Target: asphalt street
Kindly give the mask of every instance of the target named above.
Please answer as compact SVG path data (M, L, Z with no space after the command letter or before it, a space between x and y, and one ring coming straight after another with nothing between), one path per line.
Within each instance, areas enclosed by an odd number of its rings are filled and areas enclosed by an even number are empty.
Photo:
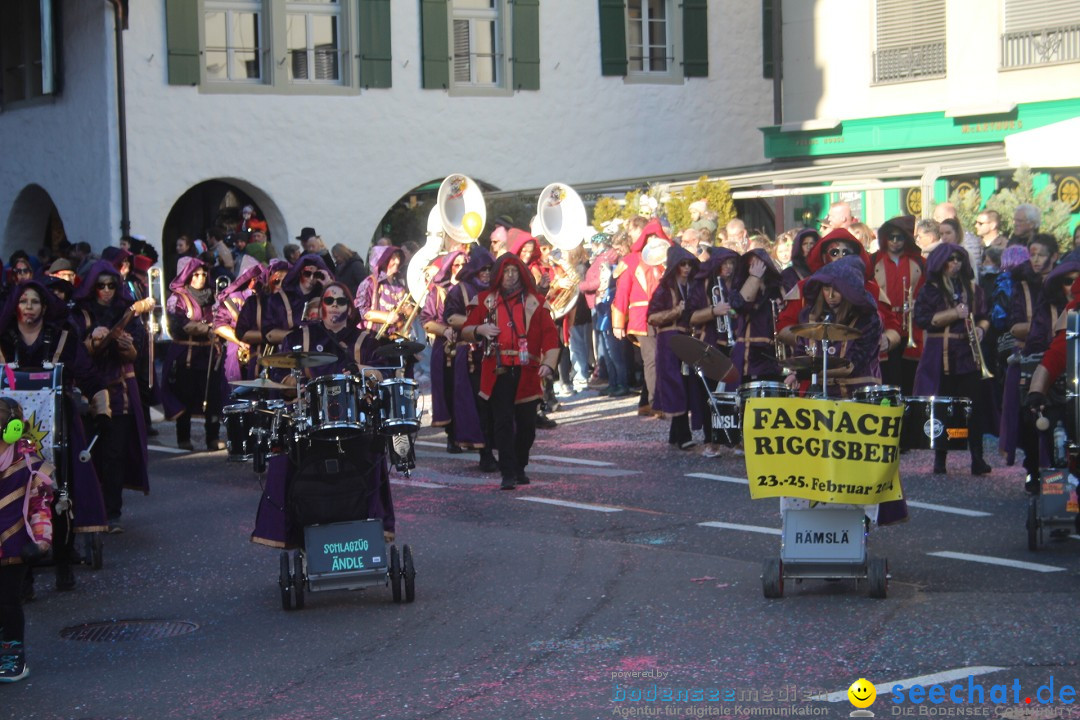
M949 476L932 476L930 451L908 452L900 462L911 521L870 532L870 554L888 558L891 575L888 599L869 599L865 582L787 581L782 599L766 600L762 593L762 561L780 554L778 501L749 499L744 460L729 450L714 460L668 447L666 421L638 418L634 398L606 399L589 392L564 402L557 429L540 432L528 471L533 483L510 492L497 490L498 476L479 473L476 454L449 455L441 431L423 428L412 478L393 477L399 544L409 543L417 559L416 602L394 605L388 587L309 594L305 610L286 612L280 606L277 551L249 542L261 486L249 464L227 463L224 453L175 454L168 423L151 448L151 495L126 495L124 534L105 537L103 569L77 568L77 589L58 594L49 569L38 570L37 599L26 606L29 680L0 688L0 718L335 718L450 719L760 716L848 717L847 687L863 676L877 685L876 717L959 715L1029 718L1074 716L1073 705L1061 703L1061 685L1079 685L1075 599L1080 588L1080 539L1065 537L1028 551L1021 467L1007 468L990 445L991 476L971 477L966 453L950 454ZM986 696L963 704L897 703L890 687L935 684L979 684ZM97 641L64 638L65 628L112 621L158 630L167 637ZM1039 688L1053 681L1055 703L1040 704ZM1005 702L990 694L994 685L1009 687Z

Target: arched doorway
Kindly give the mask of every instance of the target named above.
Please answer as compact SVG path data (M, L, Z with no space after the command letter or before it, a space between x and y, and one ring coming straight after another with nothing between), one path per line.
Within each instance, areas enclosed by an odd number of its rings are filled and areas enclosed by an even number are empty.
M18 250L23 250L32 256L37 255L40 248L45 247L53 254L57 254L67 242L66 232L59 211L48 192L39 185L32 184L25 187L18 195L13 203L4 232L0 253L5 266L11 254Z
M162 229L162 243L167 278L175 274L177 253L176 240L185 234L190 240L205 239L210 229L216 229L226 236L239 231L242 220L242 209L250 204L254 209L254 216L266 222L269 228L269 241L275 245L279 257L283 246L286 242L284 221L280 211L265 192L243 180L231 178L220 178L202 182L188 189L174 204L167 216Z

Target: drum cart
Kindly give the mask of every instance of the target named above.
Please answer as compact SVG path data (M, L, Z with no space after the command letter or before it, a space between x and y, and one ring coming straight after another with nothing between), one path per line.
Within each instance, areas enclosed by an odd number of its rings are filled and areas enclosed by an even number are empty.
M815 508L799 509L791 508L782 510L782 536L780 556L764 559L761 579L764 597L774 599L783 597L785 579L794 579L798 584L807 579L844 579L867 580L869 597L884 599L888 594L888 563L886 558L869 557L867 551L867 537L869 530L869 521L862 509L845 506L826 506ZM846 537L849 542L839 542Z
M1066 536L1076 531L1077 514L1077 504L1075 499L1075 486L1070 483L1070 473L1068 468L1041 468L1039 493L1029 497L1026 523L1028 551L1037 551L1041 545L1045 544L1047 531L1052 536Z

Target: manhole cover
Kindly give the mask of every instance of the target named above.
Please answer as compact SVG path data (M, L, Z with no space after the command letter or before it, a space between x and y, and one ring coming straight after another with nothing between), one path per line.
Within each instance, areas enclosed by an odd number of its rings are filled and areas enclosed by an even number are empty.
M190 633L198 629L198 624L184 621L129 620L118 620L78 625L62 629L60 635L63 639L97 642L112 642L161 639L174 637Z

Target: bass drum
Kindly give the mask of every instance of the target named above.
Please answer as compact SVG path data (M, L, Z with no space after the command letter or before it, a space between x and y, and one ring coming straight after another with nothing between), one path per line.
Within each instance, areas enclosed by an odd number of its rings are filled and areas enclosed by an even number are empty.
M740 407L740 401L736 392L716 392L711 394L715 405L711 408L712 416L713 437L717 443L729 447L737 447L742 441Z
M925 396L905 398L901 435L901 448L906 450L919 449L946 450L962 450L968 447L968 424L971 412L971 401L966 398Z

